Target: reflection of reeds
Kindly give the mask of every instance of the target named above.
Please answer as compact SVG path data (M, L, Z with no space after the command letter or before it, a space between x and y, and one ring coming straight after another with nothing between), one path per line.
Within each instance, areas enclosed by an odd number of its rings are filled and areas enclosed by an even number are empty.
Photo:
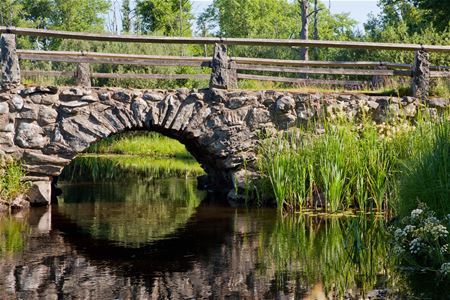
M260 243L259 254L262 261L260 265L260 271L265 276L269 275L275 277L278 288L282 288L289 282L297 282L297 289L308 290L318 282L322 282L327 295L333 295L332 299L338 299L344 296L344 293L350 290L361 295L381 284L380 278L386 277L387 256L386 237L383 221L365 217L320 219L307 217L302 215L278 220L272 232L268 236L260 235Z
M30 230L29 226L26 221L15 219L9 216L0 216L0 256L6 255L14 253L19 252L24 249L26 242L26 237Z

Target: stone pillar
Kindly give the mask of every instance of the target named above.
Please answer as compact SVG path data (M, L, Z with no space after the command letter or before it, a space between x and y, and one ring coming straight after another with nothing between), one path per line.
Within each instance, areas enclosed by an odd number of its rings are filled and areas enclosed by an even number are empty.
M229 89L237 89L237 75L235 67L235 62L230 61L227 54L227 49L226 45L220 44L215 44L214 54L211 65L212 71L210 82L210 88Z
M89 63L79 63L77 64L76 77L76 85L79 86L87 87L91 87L90 68L90 67Z
M42 180L33 181L32 184L31 188L28 190L27 195L30 200L30 204L33 206L46 206L50 204L51 202L51 193L52 191L51 186L51 182L50 177L47 181L43 177Z
M1 58L1 85L3 89L11 89L16 87L20 85L20 69L18 57L16 51L16 42L14 34L1 34L0 40Z
M429 53L420 49L419 51L416 51L413 69L412 90L413 97L416 97L423 101L427 99L429 95L430 77L430 72Z

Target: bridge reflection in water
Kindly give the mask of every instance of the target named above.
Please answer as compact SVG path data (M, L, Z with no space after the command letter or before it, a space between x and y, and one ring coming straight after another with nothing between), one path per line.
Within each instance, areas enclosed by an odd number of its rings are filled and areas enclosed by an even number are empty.
M125 184L85 183L64 185L61 202L50 209L36 209L16 219L2 218L1 223L12 222L11 234L0 236L4 245L12 237L20 240L16 248L0 247L0 299L16 298L27 299L45 298L122 299L202 299L206 298L255 299L303 299L318 282L327 294L335 296L384 293L397 279L388 259L383 222L359 218L333 219L327 220L303 217L283 218L273 209L235 209L208 198L195 190L195 181L170 179L146 182L130 181Z

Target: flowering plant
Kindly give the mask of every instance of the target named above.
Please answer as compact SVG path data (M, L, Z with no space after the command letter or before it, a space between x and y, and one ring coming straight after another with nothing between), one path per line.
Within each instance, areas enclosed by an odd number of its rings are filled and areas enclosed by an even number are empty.
M450 214L442 219L438 219L433 211L423 204L419 204L419 207L411 212L410 216L403 219L400 226L396 228L393 234L394 240L394 254L398 256L402 261L402 265L411 270L424 272L429 271L435 271L444 276L450 277L450 254L449 247L450 237L449 233L450 227Z

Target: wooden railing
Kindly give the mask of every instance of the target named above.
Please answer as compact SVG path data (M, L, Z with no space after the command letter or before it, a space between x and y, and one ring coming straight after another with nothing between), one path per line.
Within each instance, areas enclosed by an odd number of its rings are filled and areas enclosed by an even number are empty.
M315 84L350 85L367 85L368 81L344 80L334 80L258 75L254 72L306 74L316 74L382 77L387 76L404 76L413 78L413 89L417 94L428 93L419 89L428 87L429 77L450 77L450 67L444 66L430 66L427 59L430 53L434 52L443 53L450 53L450 46L407 44L303 40L258 39L195 37L165 37L103 34L57 31L36 29L0 27L2 35L2 84L11 80L9 72L13 72L10 61L19 60L46 61L76 63L78 67L76 72L22 70L22 76L75 76L79 85L90 85L90 78L149 79L210 79L210 86L218 88L237 88L237 79L263 80L296 83ZM215 44L214 57L161 56L88 52L59 51L16 50L11 39L15 39L15 35L37 36L51 38L73 39L95 41L171 44ZM309 47L324 47L377 50L408 51L416 51L415 60L413 64L402 64L387 62L358 61L354 62L336 61L311 61L268 59L236 57L227 57L226 45ZM99 73L91 73L88 64L117 64L151 66L183 66L211 68L212 74L137 74ZM252 71L251 75L246 71Z

